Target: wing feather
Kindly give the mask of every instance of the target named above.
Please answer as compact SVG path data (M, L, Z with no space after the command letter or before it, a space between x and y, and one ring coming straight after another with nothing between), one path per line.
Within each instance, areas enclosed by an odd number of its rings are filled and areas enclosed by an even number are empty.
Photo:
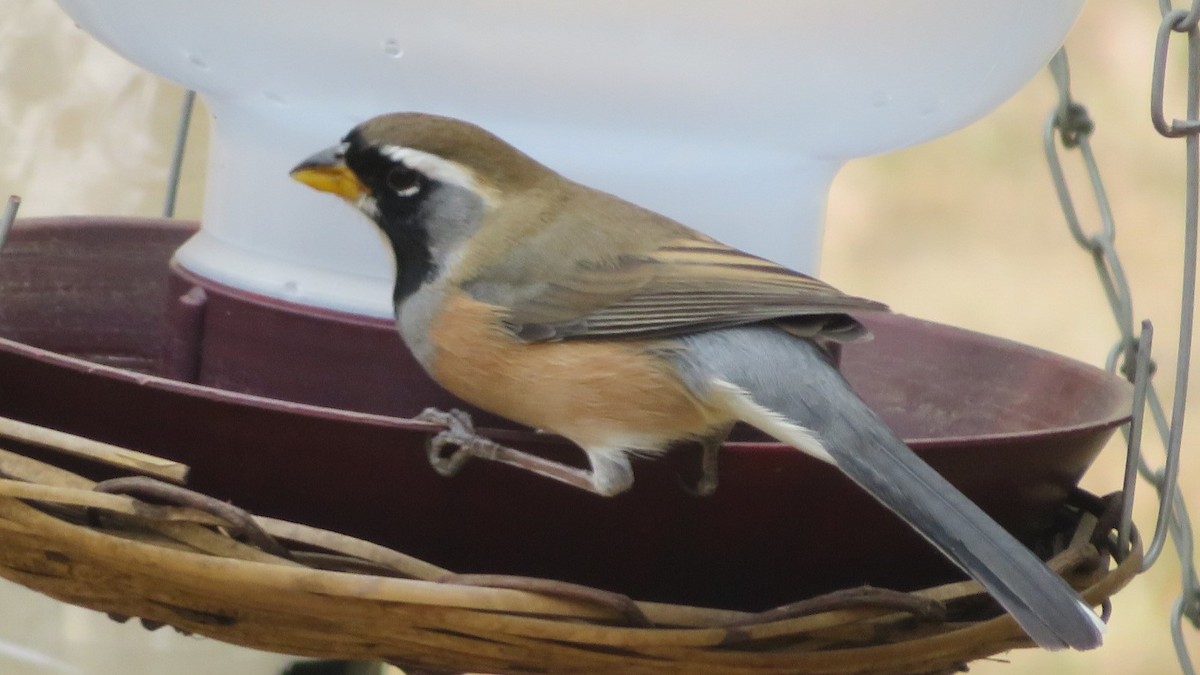
M539 285L536 291L518 298L508 297L508 323L516 335L527 341L561 340L582 337L605 338L662 337L766 321L780 321L788 331L802 336L854 339L865 333L846 312L886 310L883 304L845 294L817 279L706 238L675 237L647 254L622 257L604 264L593 261L579 261L570 274Z

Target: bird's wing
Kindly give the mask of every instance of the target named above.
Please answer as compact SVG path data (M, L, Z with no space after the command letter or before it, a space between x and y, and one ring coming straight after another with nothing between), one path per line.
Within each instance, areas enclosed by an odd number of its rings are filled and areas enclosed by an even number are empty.
M645 255L623 257L604 265L593 261L576 263L568 273L539 285L536 292L508 302L508 324L517 336L531 342L587 337L595 338L662 337L772 320L797 336L852 340L865 334L863 328L845 312L887 309L883 304L845 294L819 280L706 238L674 237Z

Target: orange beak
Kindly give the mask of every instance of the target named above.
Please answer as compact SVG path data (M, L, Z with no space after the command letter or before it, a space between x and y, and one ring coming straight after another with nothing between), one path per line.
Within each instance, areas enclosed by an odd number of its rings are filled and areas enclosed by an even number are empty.
M313 155L296 166L289 174L292 178L315 189L337 195L352 203L356 202L369 191L366 187L345 163L343 156L344 146L333 146Z

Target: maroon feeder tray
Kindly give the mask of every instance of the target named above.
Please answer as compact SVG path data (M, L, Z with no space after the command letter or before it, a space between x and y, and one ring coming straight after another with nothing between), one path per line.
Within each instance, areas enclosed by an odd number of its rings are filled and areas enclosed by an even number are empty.
M635 461L635 488L616 498L602 498L498 464L474 459L456 478L441 478L428 465L424 446L433 426L406 420L428 406L465 407L431 382L408 355L389 321L316 310L221 287L169 265L170 256L196 226L172 221L89 217L22 220L0 256L0 414L177 460L193 467L188 486L258 513L360 536L462 573L520 574L582 583L642 599L755 610L862 583L909 590L955 578L958 573L930 546L833 468L747 430L739 430L721 457L720 487L712 498L693 497L681 487L698 477L698 450L684 446L660 461ZM856 389L919 454L1023 541L1034 542L1054 527L1058 507L1129 411L1128 383L1096 368L1009 341L898 315L862 316L877 338L844 349L841 368ZM583 453L561 439L525 431L496 417L475 412L482 431L514 447L580 464ZM105 470L81 464L69 467L102 479Z

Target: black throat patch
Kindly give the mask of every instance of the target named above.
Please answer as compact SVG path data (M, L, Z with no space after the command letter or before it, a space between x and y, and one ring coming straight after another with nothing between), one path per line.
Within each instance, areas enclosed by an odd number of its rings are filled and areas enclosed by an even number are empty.
M429 234L423 224L424 211L428 206L428 193L437 187L427 181L414 196L400 196L386 185L388 172L395 166L395 161L385 156L376 148L364 142L356 129L344 139L350 144L345 154L346 164L361 180L376 200L378 211L373 220L391 244L396 266L396 274L393 292L393 305L397 306L437 272L430 249Z
M388 212L382 204L377 222L391 244L396 266L396 275L393 290L393 304L395 308L409 296L418 290L420 286L435 275L437 267L432 258L426 230L409 222L393 222L388 219Z

